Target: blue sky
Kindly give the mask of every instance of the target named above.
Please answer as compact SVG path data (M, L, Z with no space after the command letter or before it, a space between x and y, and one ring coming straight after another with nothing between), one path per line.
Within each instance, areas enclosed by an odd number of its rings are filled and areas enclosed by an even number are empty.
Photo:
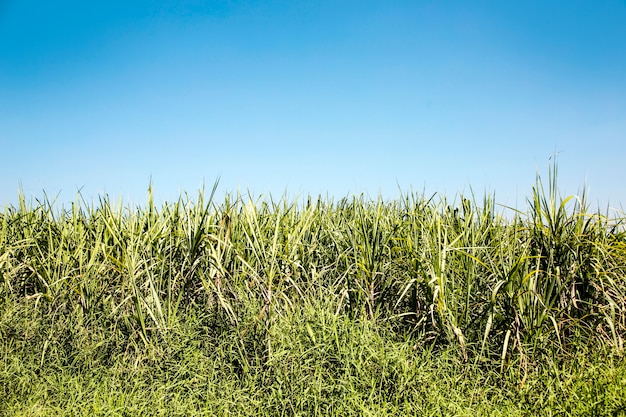
M58 195L61 202L73 201L78 188L88 200L105 194L131 202L143 203L151 179L158 201L176 199L183 190L194 194L204 181L208 188L220 176L220 193L250 190L253 194L328 195L338 197L361 193L394 198L399 189L442 193L452 199L458 192L494 193L498 202L523 208L538 171L546 177L550 157L558 155L560 191L575 194L586 184L592 201L619 207L626 199L626 1L359 1L106 1L0 1L0 141L3 157L0 166L0 205L16 203L19 184L28 196Z

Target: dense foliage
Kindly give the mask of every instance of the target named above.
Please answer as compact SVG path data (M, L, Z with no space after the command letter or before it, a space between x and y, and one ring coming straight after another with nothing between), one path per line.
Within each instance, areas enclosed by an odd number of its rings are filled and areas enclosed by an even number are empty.
M159 414L216 413L249 414L395 414L399 413L470 414L495 401L503 402L501 410L531 410L544 400L563 405L562 414L576 413L580 406L593 406L584 399L613 398L617 403L596 402L593 411L619 412L626 374L621 354L626 330L626 234L621 217L589 212L583 197L559 197L554 174L550 176L546 190L539 178L525 212L505 208L501 217L491 196L479 201L461 196L453 201L414 194L401 195L395 202L354 197L337 201L311 198L298 202L228 196L220 203L204 194L155 207L150 191L144 208L113 204L106 196L91 205L80 200L60 210L46 200L6 208L0 216L0 334L2 357L0 364L0 407L28 415L83 414ZM562 402L566 390L579 384L582 404ZM601 388L580 381L605 381ZM132 404L117 399L122 392ZM593 375L600 363L605 371ZM445 393L449 384L460 388Z

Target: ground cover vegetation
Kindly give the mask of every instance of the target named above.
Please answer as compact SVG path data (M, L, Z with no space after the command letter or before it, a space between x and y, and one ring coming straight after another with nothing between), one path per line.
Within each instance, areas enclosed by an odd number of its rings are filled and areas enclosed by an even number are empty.
M214 191L155 207L151 191L143 208L111 202L107 196L89 204L81 200L60 209L47 199L8 207L0 215L0 415L32 416L83 415L121 416L140 415L495 415L626 415L626 364L622 343L626 330L626 233L621 216L589 211L583 197L560 197L554 166L545 185L539 177L524 211L508 209L504 217L492 197L457 196L454 200L408 192L392 202L356 196L339 200L310 198L293 201L230 195L217 203Z

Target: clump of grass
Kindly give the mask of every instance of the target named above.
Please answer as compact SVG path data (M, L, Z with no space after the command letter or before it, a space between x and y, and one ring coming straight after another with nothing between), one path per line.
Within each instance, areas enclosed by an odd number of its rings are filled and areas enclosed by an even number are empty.
M215 201L216 184L207 196L204 192L155 207L151 187L144 208L113 203L105 196L88 205L80 196L67 208L58 208L46 198L29 204L21 194L18 205L0 213L0 408L16 415L234 414L373 415L417 414L422 415L518 414L531 409L535 415L621 413L625 370L622 354L626 322L626 235L622 218L589 212L584 197L559 197L554 166L550 170L547 190L539 176L526 212L517 210L509 220L496 214L494 197L459 196L455 201L409 193L392 202L354 197L339 200L307 199L305 203L227 195L222 203ZM570 390L577 391L577 402L567 396ZM537 405L550 404L547 412Z

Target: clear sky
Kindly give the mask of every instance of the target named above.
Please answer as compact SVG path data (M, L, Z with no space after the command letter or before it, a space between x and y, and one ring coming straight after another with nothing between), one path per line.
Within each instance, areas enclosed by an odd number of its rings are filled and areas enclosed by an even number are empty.
M442 193L452 199L458 192L494 193L498 202L523 208L538 171L546 177L550 157L558 155L560 191L575 194L586 184L592 200L618 207L626 202L626 0L501 1L369 0L249 1L84 1L0 0L0 206L16 203L20 183L27 196L59 195L60 201L72 201L80 188L88 200L103 194L141 204L151 180L158 200L175 200L183 190L195 194L204 181L209 189L220 176L220 195L239 190L257 195L327 195L341 197L360 192L394 198L399 189Z

